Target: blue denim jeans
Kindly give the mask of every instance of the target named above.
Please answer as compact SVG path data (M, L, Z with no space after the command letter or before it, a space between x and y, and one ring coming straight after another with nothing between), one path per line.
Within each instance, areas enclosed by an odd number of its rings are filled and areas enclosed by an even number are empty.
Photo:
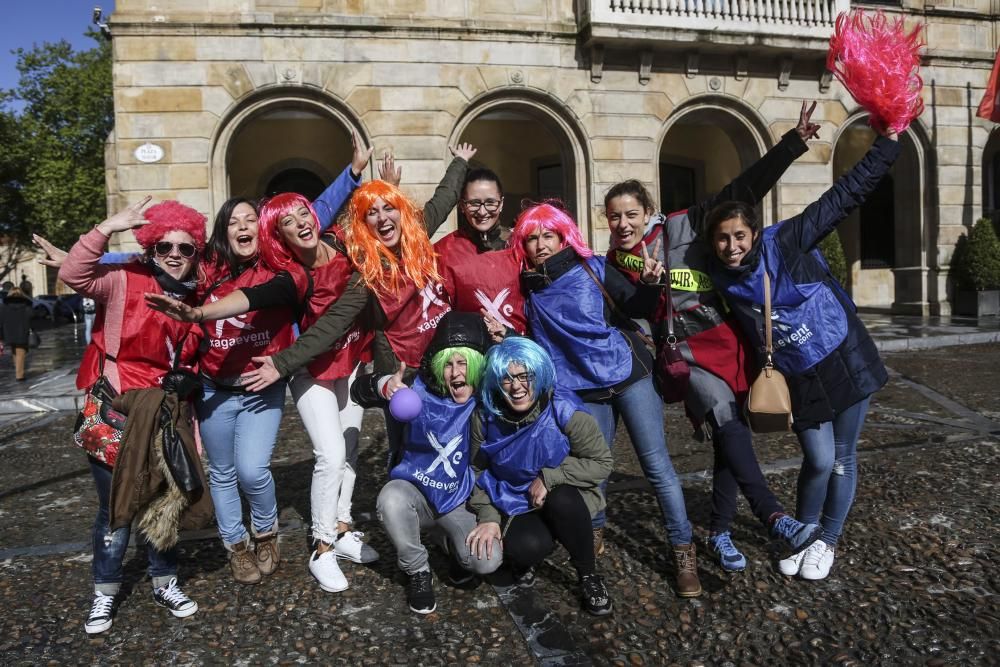
M130 538L130 524L113 531L109 531L109 513L112 476L112 468L92 458L88 457L98 496L99 506L92 533L93 551L92 574L96 590L106 594L116 594L123 579L123 563ZM154 588L165 584L166 580L177 575L177 549L173 548L167 551L159 551L146 540L146 549L148 560L148 574L153 580Z
M687 515L682 489L674 469L667 449L663 416L663 403L653 384L651 375L629 386L622 394L617 394L607 401L586 404L587 409L596 419L610 447L614 441L614 435L618 416L622 417L645 476L652 485L662 512L667 533L671 544L689 544L692 540L692 530ZM594 516L593 527L602 527L606 521L603 511Z
M260 392L237 392L205 386L203 395L196 403L202 441L209 460L209 482L221 539L229 546L242 542L247 537L239 492L243 492L249 505L252 525L257 532L268 532L273 528L278 516L274 482L270 468L271 458L282 416L286 386L286 382L278 382Z
M870 401L869 396L838 414L832 422L824 422L815 427L799 432L798 437L804 456L798 479L797 519L805 523L820 523L823 529L820 539L832 546L836 546L854 499L857 481L857 442L861 432Z

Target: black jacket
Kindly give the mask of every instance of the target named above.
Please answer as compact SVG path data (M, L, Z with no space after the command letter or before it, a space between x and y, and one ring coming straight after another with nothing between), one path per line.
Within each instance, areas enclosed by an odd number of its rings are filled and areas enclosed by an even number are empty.
M29 343L29 335L32 313L32 300L23 296L9 295L3 299L4 306L0 314L0 335L6 344L11 346L28 347Z

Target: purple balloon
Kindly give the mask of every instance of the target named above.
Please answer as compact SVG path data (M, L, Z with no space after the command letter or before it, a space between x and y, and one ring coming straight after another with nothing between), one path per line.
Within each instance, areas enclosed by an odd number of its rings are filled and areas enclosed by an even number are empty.
M389 402L389 411L396 420L403 422L409 422L416 418L420 413L422 409L422 401L418 393L409 388L404 387L395 392Z

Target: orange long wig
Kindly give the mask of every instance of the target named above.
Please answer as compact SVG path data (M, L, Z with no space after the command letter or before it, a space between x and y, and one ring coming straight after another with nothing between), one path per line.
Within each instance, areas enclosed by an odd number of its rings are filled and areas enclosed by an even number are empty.
M441 280L436 263L436 255L423 223L422 212L395 186L380 180L374 180L360 186L353 194L347 213L345 238L348 254L362 278L363 282L378 295L396 295L404 286L407 277L420 289ZM379 197L400 212L400 241L397 247L398 253L383 244L366 222L366 215Z

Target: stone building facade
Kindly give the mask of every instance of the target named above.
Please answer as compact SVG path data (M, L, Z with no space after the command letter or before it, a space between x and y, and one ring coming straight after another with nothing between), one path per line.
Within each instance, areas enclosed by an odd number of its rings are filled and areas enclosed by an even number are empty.
M115 130L106 151L108 207L113 211L145 194L182 200L210 216L228 196L295 189L309 194L336 176L349 161L351 129L376 147L376 155L390 150L403 165L403 188L420 202L429 195L449 160L448 146L466 140L480 147L476 160L498 171L506 186L506 216L513 217L522 198L561 197L574 212L594 248L604 250L609 236L601 212L605 190L619 180L636 177L648 185L664 210L674 210L715 191L768 150L797 120L801 100L818 100L819 137L763 204L767 222L798 213L861 157L871 139L863 113L824 67L828 39L837 13L851 7L847 0L119 0L110 21L114 55ZM1000 207L994 175L1000 141L975 114L997 47L996 0L906 0L871 6L925 25L927 45L923 74L926 112L903 137L904 155L872 202L840 227L851 274L848 287L859 304L915 314L949 314L949 260L956 241L984 211Z

